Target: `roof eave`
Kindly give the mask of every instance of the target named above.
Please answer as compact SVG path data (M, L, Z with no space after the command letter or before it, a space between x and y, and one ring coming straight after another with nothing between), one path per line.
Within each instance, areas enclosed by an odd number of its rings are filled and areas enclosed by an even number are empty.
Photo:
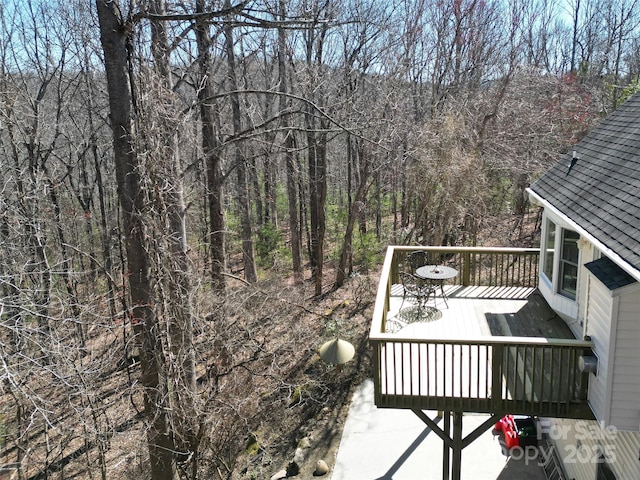
M554 215L560 218L574 230L596 247L605 255L613 261L638 281L640 281L640 271L622 258L614 251L605 245L573 220L561 212L547 200L538 194L529 187L526 190L532 202L550 210Z

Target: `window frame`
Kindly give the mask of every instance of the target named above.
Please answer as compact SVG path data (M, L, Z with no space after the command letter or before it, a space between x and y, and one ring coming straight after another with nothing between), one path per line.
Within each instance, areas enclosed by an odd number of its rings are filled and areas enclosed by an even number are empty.
M557 292L561 295L570 299L575 300L577 295L579 270L580 254L578 243L580 239L580 234L573 230L562 228L560 237L561 239L558 258L558 285ZM569 253L574 253L575 257L573 255L569 259ZM572 235L569 238L567 234Z
M553 283L554 263L555 265L556 252L557 224L551 219L547 218L545 227L545 232L543 250L542 271L543 275L547 278L550 283Z

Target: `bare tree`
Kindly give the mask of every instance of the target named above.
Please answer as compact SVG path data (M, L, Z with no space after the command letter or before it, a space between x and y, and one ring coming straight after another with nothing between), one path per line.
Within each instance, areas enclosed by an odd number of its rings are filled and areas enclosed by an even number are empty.
M286 30L282 24L278 29L277 58L278 63L279 97L279 109L281 126L284 135L283 146L285 158L288 207L290 240L292 255L292 267L295 283L301 283L303 275L301 250L302 246L301 238L300 221L298 213L298 178L300 173L296 167L294 133L290 127L290 102L287 96L289 89L287 62L288 63ZM284 22L287 16L285 0L279 0L279 21Z
M327 184L327 131L328 125L326 117L317 118L314 105L307 104L305 110L305 123L307 147L309 188L310 239L309 246L309 251L316 296L322 295L323 290L324 242L326 228L325 207ZM309 22L304 31L304 40L306 72L305 97L317 107L322 109L326 101L324 87L322 81L325 41L329 29L330 3L313 2L308 9Z
M215 97L213 74L211 30L208 22L202 21L196 23L195 28L198 56L198 86L197 93L202 133L202 148L205 161L205 165L207 184L206 194L209 217L209 227L208 238L210 249L212 283L214 291L220 293L224 292L225 282L223 273L225 269L225 223L223 209L223 177L220 154L221 148L220 136L217 126L219 122L219 114ZM205 13L205 0L196 0L196 14L201 15Z
M173 413L173 441L178 454L186 458L194 451L196 440L195 412L197 400L195 366L195 354L193 348L193 330L191 269L188 251L186 224L186 207L184 199L184 168L181 156L179 133L183 122L177 104L171 68L171 50L166 23L161 18L166 15L165 0L152 0L150 4L150 13L155 16L151 21L151 49L154 60L154 71L160 84L154 89L163 99L163 107L159 107L155 101L147 105L147 112L142 113L148 125L154 125L155 129L146 129L142 136L147 147L151 147L145 162L147 171L153 182L153 190L158 197L156 217L161 219L157 237L165 240L167 255L162 255L164 248L157 254L156 268L164 286L162 314L166 321L168 333L169 357L167 369L169 399Z
M130 316L139 346L142 384L145 390L145 415L148 423L147 436L152 478L156 480L172 480L175 476L174 448L169 417L170 406L165 393L167 386L162 374L163 363L161 338L158 334L160 329L154 308L155 300L153 296L150 274L151 262L143 219L145 215L145 198L140 176L141 161L138 156L132 84L130 73L130 47L132 27L122 15L119 2L96 0L107 79L114 155L119 195L123 217L123 226L127 255L129 293L132 305Z
M237 142L233 147L234 151L234 167L237 174L237 198L241 223L241 230L244 276L250 282L254 283L257 279L253 241L252 223L250 213L246 158L242 148ZM242 129L239 92L234 46L233 26L228 22L224 26L225 50L227 62L227 78L230 92L229 96L231 104L233 129L234 135L240 135ZM225 7L230 9L230 2L226 1Z

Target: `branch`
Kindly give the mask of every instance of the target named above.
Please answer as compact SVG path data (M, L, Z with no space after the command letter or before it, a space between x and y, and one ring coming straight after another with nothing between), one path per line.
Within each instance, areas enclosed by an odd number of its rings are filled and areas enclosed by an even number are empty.
M349 134L366 142L377 146L388 152L392 150L378 142L359 133L342 124L324 111L321 107L308 99L291 93L263 90L249 89L243 90L229 91L208 97L200 102L205 101L214 100L228 96L232 94L263 94L268 95L285 96L299 101L308 105L340 130ZM189 107L182 112L185 114L196 106L197 104ZM253 126L249 131L256 130ZM228 140L224 143L229 143Z
M299 18L284 20L269 20L255 16L243 11L246 6L250 3L250 0L245 0L236 5L216 11L197 13L171 14L162 14L152 13L147 10L140 11L131 17L131 22L135 23L143 19L158 21L206 21L214 18L227 17L235 14L239 15L247 21L241 21L235 20L231 22L235 26L250 26L266 28L290 28L293 26L305 27L311 25L328 24L330 20L310 19ZM335 25L350 23L352 22L340 22Z
M141 11L133 15L131 21L135 23L143 19L147 19L157 21L190 21L188 20L202 21L209 20L213 18L223 17L238 13L240 13L251 0L244 0L234 6L215 11L199 13L179 14L155 14L148 11Z
M267 20L251 15L246 12L240 12L240 15L244 18L251 21L253 23L245 22L237 22L237 25L242 26L259 26L265 28L289 28L293 25L304 26L324 24L328 24L329 20L307 19L290 19L281 21L277 20Z

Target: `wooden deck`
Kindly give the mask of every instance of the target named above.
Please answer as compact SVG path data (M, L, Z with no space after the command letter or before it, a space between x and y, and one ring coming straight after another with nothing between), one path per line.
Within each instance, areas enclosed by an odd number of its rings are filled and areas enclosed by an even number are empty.
M448 308L440 296L430 300L425 309L419 309L409 297L402 303L401 286L393 284L387 299L388 308L380 341L374 341L379 368L375 403L380 407L494 413L510 413L579 418L593 418L586 401L586 377L578 368L578 357L584 353L588 343L575 339L567 325L553 311L535 288L445 286Z
M421 315L414 301L409 298L402 305L402 285L392 285L385 331L397 333L404 337L457 339L499 336L534 337L562 339L574 339L570 329L553 311L536 288L497 287L444 285L448 307L439 295L427 302L426 315Z
M575 418L593 418L587 399L588 373L580 371L579 358L593 349L592 341L574 339L567 325L551 309L537 290L539 249L500 248L389 246L382 269L369 337L373 350L375 404L379 407L410 409L444 441L442 479L460 480L461 450L506 413ZM421 308L412 303L413 298L402 298L401 272L413 272L409 254L415 250L424 250L430 263L449 266L460 272L444 287L448 298L447 304L439 297ZM461 436L463 412L491 413L483 424L466 437ZM444 420L443 429L426 414L428 410L441 412Z

